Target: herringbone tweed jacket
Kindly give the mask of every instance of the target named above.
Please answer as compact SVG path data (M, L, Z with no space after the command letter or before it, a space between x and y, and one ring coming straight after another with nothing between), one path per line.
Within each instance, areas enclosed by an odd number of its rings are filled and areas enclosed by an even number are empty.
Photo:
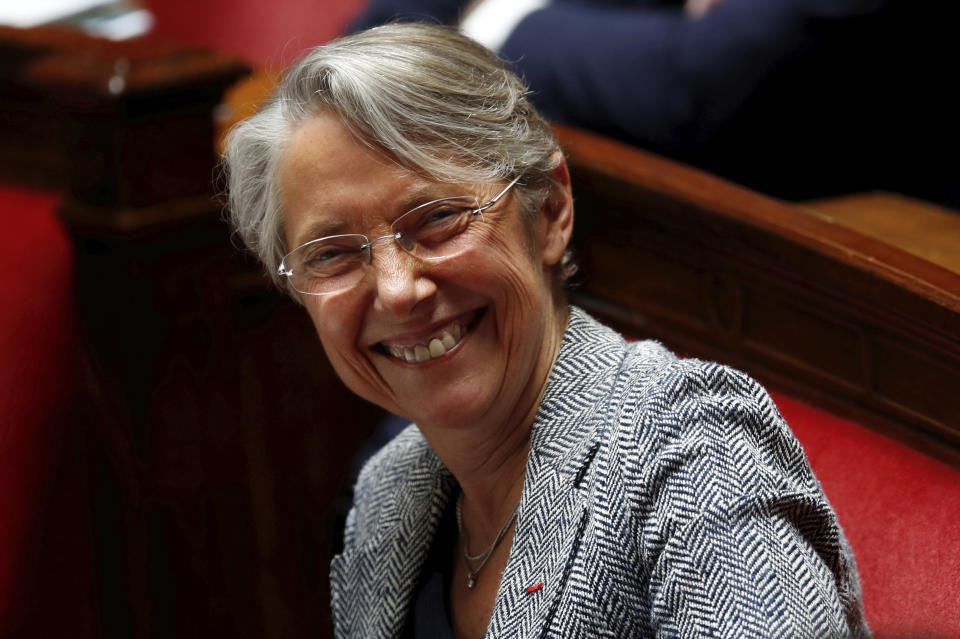
M825 638L870 635L863 617L857 569L838 522L800 447L764 390L747 375L716 364L676 358L655 342L630 343L574 307L535 422L514 538L486 637L724 637ZM338 638L388 638L402 635L420 576L444 510L451 507L457 484L415 427L410 426L367 464L356 485L354 508L348 518L344 551L331 566L333 614Z

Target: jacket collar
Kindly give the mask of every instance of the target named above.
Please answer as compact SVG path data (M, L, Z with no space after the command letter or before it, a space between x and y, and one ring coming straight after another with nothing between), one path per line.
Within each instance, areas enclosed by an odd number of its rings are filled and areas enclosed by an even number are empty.
M456 481L418 432L409 429L397 437L412 440L403 452L398 472L404 476L403 481L392 483L385 494L373 496L382 506L374 533L363 543L335 557L330 568L331 592L337 636L382 638L401 637L406 619L405 612L412 608L412 596L436 535L442 515L456 489Z

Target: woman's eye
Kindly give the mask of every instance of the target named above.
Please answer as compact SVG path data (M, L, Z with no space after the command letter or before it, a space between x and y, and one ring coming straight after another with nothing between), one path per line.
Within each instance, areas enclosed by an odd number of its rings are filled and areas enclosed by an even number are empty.
M325 262L334 259L342 254L342 251L335 249L325 249L314 254L310 258L309 262Z
M431 211L422 221L422 224L426 225L435 224L441 224L456 217L464 212L463 208L448 207L445 207Z
M350 255L351 251L343 247L322 247L310 253L304 261L305 267L313 269L328 268L343 261Z

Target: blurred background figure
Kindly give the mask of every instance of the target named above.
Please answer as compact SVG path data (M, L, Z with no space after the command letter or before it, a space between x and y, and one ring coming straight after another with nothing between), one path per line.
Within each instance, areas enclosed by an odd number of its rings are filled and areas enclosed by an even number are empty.
M956 99L948 94L947 20L937 16L935 7L889 0L561 0L372 0L352 27L357 30L392 20L434 20L455 25L498 52L529 82L537 107L554 121L580 126L692 164L765 193L791 200L882 188L957 206L956 162L943 163L936 152L953 149L958 135L951 114L956 112Z
M0 6L0 24L20 28L27 28L41 26L63 26L78 29L92 36L101 37L113 40L122 40L144 35L150 31L154 25L153 14L136 0L47 0L42 2L18 3L10 2Z
M233 54L255 67L279 70L298 58L309 49L343 33L350 21L362 7L362 0L289 0L279 5L261 0L45 0L41 2L20 3L10 2L0 3L0 26L24 28L43 26L59 26L82 31L90 35L116 40L142 37L185 45L208 47Z
M530 84L537 107L551 120L586 128L702 168L769 195L795 201L882 188L957 208L960 204L954 149L959 140L953 116L959 106L951 90L950 20L936 3L911 3L904 0L560 0L395 0L291 1L278 8L261 1L230 2L226 0L65 0L42 3L10 3L0 9L0 25L67 24L112 39L138 36L210 47L231 53L262 69L279 70L310 48L343 33L394 20L427 20L459 25L469 35L498 52Z

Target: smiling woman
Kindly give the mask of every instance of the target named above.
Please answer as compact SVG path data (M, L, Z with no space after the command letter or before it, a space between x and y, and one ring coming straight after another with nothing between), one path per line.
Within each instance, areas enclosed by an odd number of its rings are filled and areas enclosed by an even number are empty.
M313 51L288 73L275 94L257 114L231 131L226 152L232 215L237 228L277 282L304 306L334 368L353 392L415 422L365 466L345 532L345 548L331 568L335 628L340 637L619 636L866 636L854 561L834 514L795 439L762 387L741 373L710 363L678 359L654 342L629 344L564 299L574 207L566 164L549 127L527 102L525 88L491 52L449 29L425 25L390 25L332 42Z

